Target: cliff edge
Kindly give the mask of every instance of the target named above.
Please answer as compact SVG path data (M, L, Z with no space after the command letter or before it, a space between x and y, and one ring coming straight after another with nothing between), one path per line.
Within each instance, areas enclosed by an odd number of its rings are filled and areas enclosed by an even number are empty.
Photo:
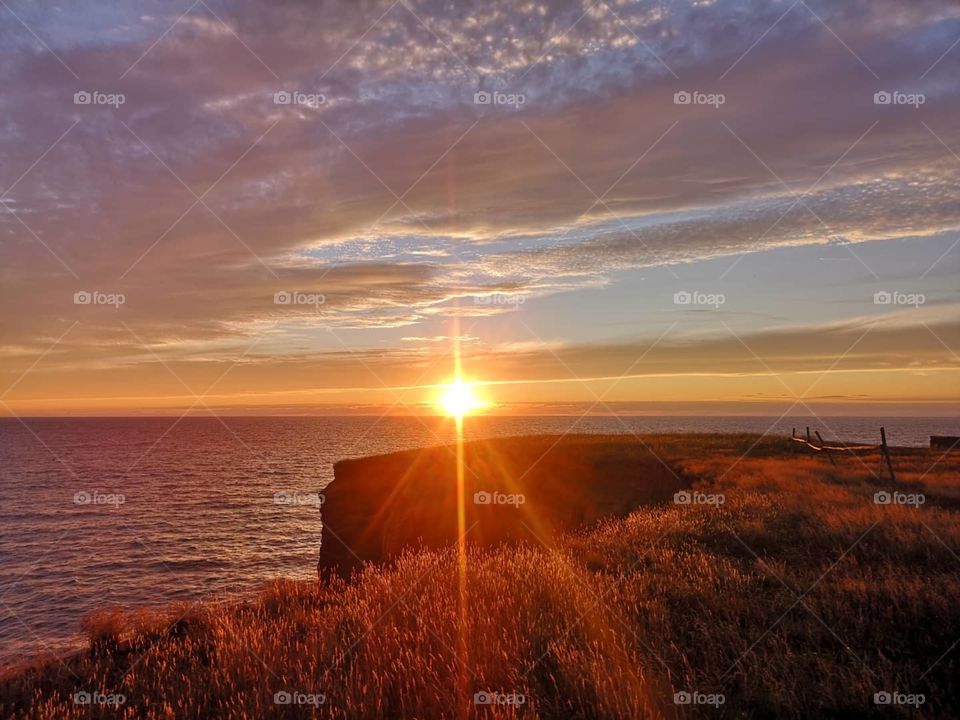
M664 502L689 484L677 468L660 458L633 436L583 436L506 437L464 443L464 538L469 546L484 546L504 542L528 541L549 545L557 533L590 526L605 517L623 517L640 505ZM393 558L407 548L421 546L436 548L455 545L461 533L458 528L457 446L449 445L338 462L334 465L335 479L326 489L322 511L323 533L318 572L346 576L366 562L380 562Z

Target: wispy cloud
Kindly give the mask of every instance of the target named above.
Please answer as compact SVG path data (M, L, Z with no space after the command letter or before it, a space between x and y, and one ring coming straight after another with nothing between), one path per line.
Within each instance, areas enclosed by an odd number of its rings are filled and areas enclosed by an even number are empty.
M266 344L277 357L317 350L327 329L363 331L363 348L454 334L437 325L448 317L501 321L522 302L616 287L626 272L798 245L841 243L876 277L856 245L894 238L943 238L960 229L955 190L960 173L957 89L960 50L947 52L960 30L960 9L951 2L807 2L809 7L749 0L642 2L478 2L266 3L224 0L174 10L157 0L53 9L12 0L0 21L5 46L0 207L0 342L6 359L42 352L47 339L81 316L71 298L81 289L125 294L124 317L144 340L181 355L215 362L267 324L276 324ZM77 337L52 359L62 367L130 367L140 361L110 316L86 314ZM323 303L281 307L273 299L280 291L323 295ZM77 92L123 94L122 105L74 104ZM923 106L875 103L877 92L923 94ZM724 102L677 104L676 93L722 94ZM511 295L514 304L482 301L493 294Z

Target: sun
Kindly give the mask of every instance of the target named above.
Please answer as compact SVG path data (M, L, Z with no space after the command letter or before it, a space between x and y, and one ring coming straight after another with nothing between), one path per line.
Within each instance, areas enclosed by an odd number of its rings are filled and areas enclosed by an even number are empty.
M438 406L449 416L458 418L474 413L488 404L476 394L471 383L464 382L462 378L456 378L449 384L443 387L437 401Z

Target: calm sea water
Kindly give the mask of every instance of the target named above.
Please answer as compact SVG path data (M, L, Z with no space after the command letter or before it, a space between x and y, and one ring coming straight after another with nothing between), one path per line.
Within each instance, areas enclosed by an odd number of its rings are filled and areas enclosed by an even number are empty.
M157 605L176 600L208 599L248 591L274 576L314 577L321 528L317 506L310 498L332 479L332 464L339 459L432 445L453 440L452 422L441 418L283 418L151 418L123 419L28 419L0 419L0 663L8 663L41 650L59 653L79 643L79 621L92 611L112 605L129 607ZM615 433L767 431L774 417L636 417L630 418L508 417L467 419L466 432L471 438L565 431ZM835 418L826 419L830 426L824 437L876 443L880 423L886 426L890 444L926 445L930 434L957 434L960 422L947 418ZM783 419L772 432L789 435L791 426L809 424L802 419ZM294 500L294 504L277 503L278 492Z

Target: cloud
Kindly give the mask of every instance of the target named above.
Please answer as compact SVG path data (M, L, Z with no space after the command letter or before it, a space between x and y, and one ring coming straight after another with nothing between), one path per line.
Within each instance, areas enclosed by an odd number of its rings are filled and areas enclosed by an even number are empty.
M0 214L0 345L40 352L76 318L72 294L82 288L126 293L125 320L145 342L185 356L210 357L243 346L265 325L277 328L263 341L275 352L310 346L311 330L417 328L406 336L433 337L438 317L500 315L507 309L471 301L500 291L528 299L614 284L623 270L801 244L931 236L960 228L954 190L960 173L957 78L960 51L947 52L960 29L960 9L951 2L810 2L793 6L750 0L642 2L388 2L272 3L226 0L195 6L182 16L163 2L94 3L46 12L14 0L9 5L51 49L45 49L9 12L0 14L0 34L10 50L0 63L9 82L0 103L0 143L5 157ZM64 347L71 363L124 364L137 346L111 317L91 316ZM323 294L322 307L279 309L271 298L284 289ZM874 105L874 92L925 93L923 107ZM124 94L119 108L73 104L80 90ZM724 94L720 107L675 105L678 90ZM317 107L275 104L277 91L323 94ZM523 105L474 104L478 90L523 95Z

